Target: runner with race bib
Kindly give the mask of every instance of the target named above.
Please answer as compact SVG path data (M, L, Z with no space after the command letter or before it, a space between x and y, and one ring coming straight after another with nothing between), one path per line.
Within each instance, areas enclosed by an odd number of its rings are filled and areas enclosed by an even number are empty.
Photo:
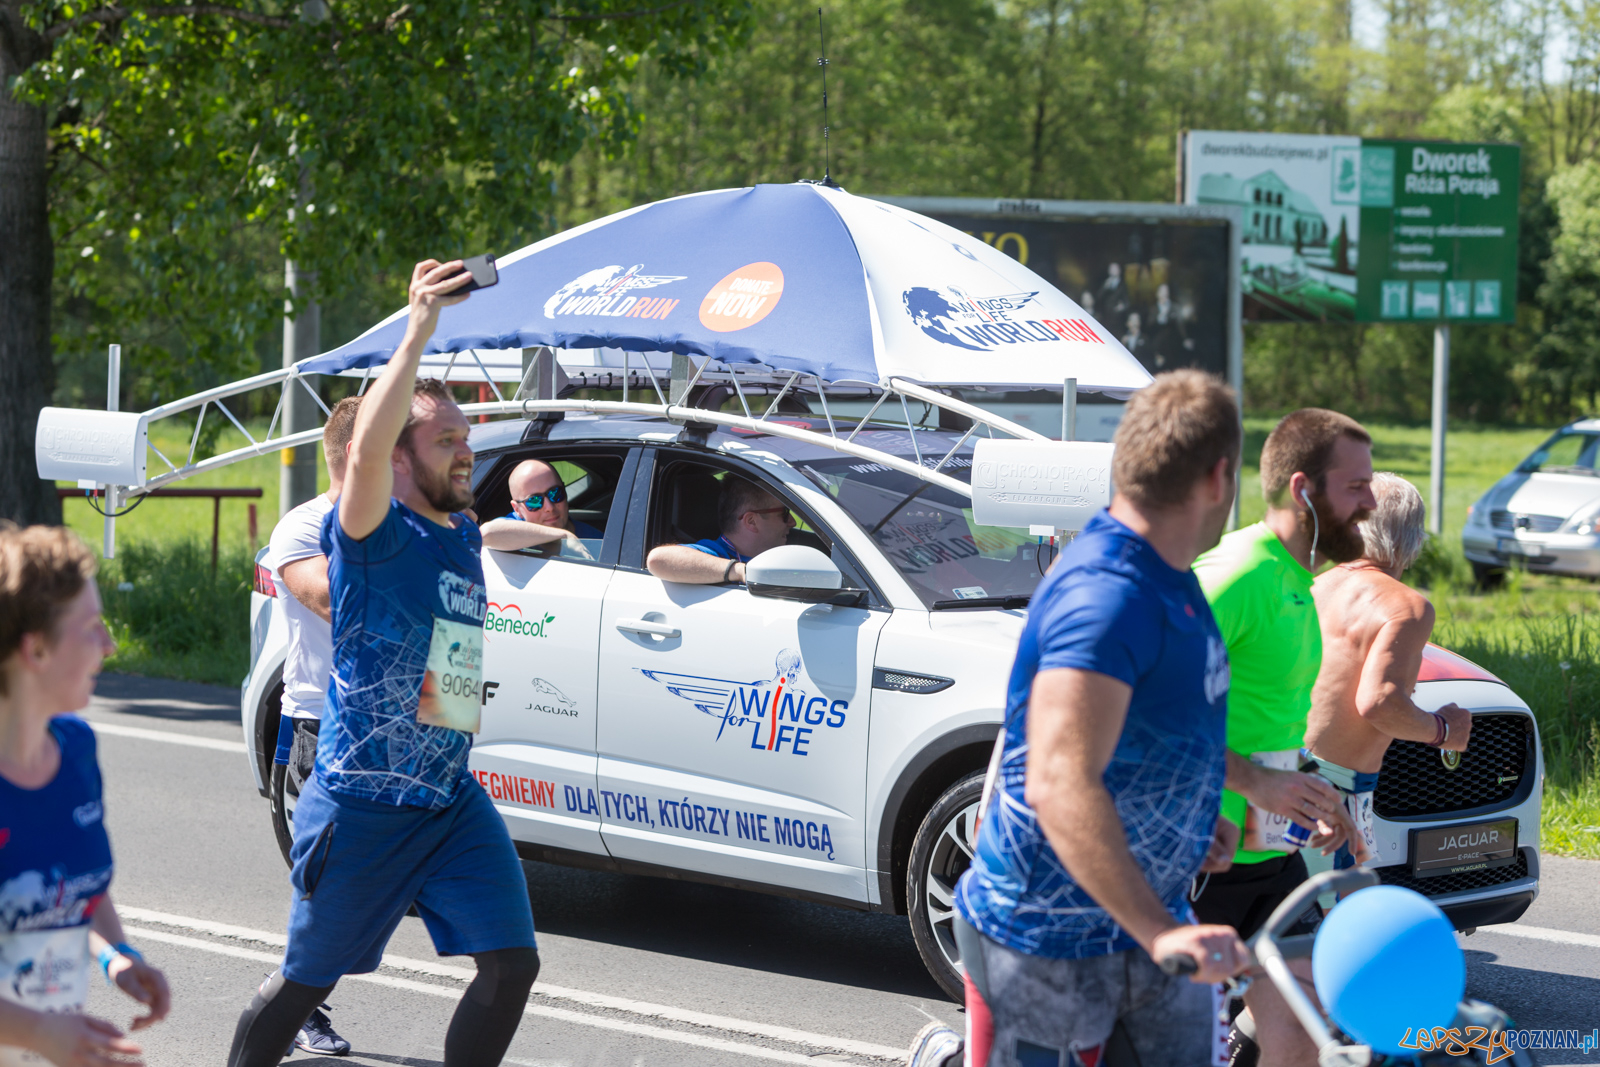
M478 972L457 1007L442 1046L444 1067L495 1067L516 1033L539 963L526 884L513 844L491 801L468 772L467 762L481 707L483 627L487 607L477 525L463 512L472 505L469 424L443 383L415 378L420 355L435 327L439 309L467 298L450 294L467 280L460 263L428 261L416 265L410 287L410 321L405 339L362 402L355 424L343 492L324 522L334 640L333 676L318 741L315 769L296 805L289 935L283 965L261 988L238 1021L230 1067L274 1067L304 1021L344 975L376 970L387 942L413 903L441 955L473 955Z
M66 528L37 526L22 529L0 522L0 1067L37 1067L44 1064L140 1064L141 1048L112 1023L83 1014L91 983L98 973L150 1010L131 1024L136 1031L164 1018L171 1004L165 977L128 944L108 891L114 872L93 729L72 713L88 705L102 658L115 650L102 620L92 552Z

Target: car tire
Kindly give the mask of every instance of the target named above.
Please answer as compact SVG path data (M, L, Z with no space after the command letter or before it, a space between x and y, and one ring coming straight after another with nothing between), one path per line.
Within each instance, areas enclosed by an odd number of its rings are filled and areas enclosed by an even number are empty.
M957 881L971 863L977 835L977 811L985 776L983 769L964 776L945 790L927 813L913 841L907 877L907 898L911 929L919 954L931 975L951 998L960 1004L964 999L964 984L954 932L954 895Z
M268 795L271 818L274 835L286 864L292 868L291 849L293 843L292 822L295 797L292 784L288 781L288 766L274 761L271 766Z
M1477 562L1471 562L1474 583L1477 588L1487 591L1499 588L1503 585L1505 578L1505 568Z

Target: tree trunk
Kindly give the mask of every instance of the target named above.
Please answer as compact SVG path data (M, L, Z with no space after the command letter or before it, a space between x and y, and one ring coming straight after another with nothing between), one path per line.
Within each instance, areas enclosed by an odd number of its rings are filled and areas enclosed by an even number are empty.
M0 516L22 523L60 523L62 510L51 483L39 479L35 465L34 440L38 411L49 402L55 385L50 326L53 253L47 206L47 129L45 109L21 102L5 86L44 55L43 41L24 25L14 4L0 0L0 251L0 410Z

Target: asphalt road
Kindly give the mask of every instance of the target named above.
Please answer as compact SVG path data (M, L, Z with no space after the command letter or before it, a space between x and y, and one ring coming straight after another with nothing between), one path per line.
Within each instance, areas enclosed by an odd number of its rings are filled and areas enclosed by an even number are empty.
M526 869L544 969L506 1063L576 1067L649 1064L744 1065L760 1062L885 1064L930 1017L961 1027L963 1018L922 969L904 919L695 884L527 864ZM271 834L266 803L256 792L240 741L236 690L108 675L86 715L99 729L107 818L118 865L113 894L135 944L168 973L176 997L172 1017L142 1037L151 1065L223 1064L239 1011L279 956L289 903L286 871ZM1469 961L1468 993L1506 1008L1522 1027L1594 1030L1600 1021L1600 864L1546 856L1542 896L1519 924L1485 929L1462 941ZM331 997L335 1024L356 1046L349 1063L440 1065L443 1035L471 961L437 958L419 919L405 919L378 974L347 978ZM125 998L97 986L90 1008L122 1024L131 1016ZM1545 1052L1541 1064L1600 1063L1600 1053ZM297 1052L292 1063L321 1060Z

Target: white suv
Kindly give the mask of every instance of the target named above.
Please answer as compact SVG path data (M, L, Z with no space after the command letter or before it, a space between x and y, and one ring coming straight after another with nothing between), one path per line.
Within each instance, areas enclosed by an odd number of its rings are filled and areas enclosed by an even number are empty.
M484 716L470 764L527 859L699 880L910 916L911 931L930 972L954 998L962 988L950 923L953 886L971 859L977 801L1005 703L1006 685L1028 598L1050 561L1050 549L1022 531L976 526L969 499L934 481L808 440L645 417L568 415L565 419L489 423L474 430L476 509L484 518L508 512L508 471L529 456L555 463L568 485L571 513L604 533L581 552L483 552L488 592ZM1417 694L1425 708L1453 699L1479 712L1472 747L1455 768L1421 745L1395 744L1377 794L1385 879L1418 885L1465 926L1515 919L1536 894L1540 759L1534 719L1515 693L1463 662L1429 653L1435 676ZM790 540L826 552L843 577L841 591L665 583L646 572L643 559L652 546L714 536L718 481L732 472L762 483L791 507L799 525ZM280 843L286 850L293 789L272 767L285 633L269 576L260 567L252 610L252 670L242 689L243 728L259 790L270 798ZM960 433L885 427L859 429L855 442L968 482L973 448ZM1513 835L1508 851L1424 869L1412 863L1417 835L1493 819ZM784 416L785 424L832 433L821 419Z

